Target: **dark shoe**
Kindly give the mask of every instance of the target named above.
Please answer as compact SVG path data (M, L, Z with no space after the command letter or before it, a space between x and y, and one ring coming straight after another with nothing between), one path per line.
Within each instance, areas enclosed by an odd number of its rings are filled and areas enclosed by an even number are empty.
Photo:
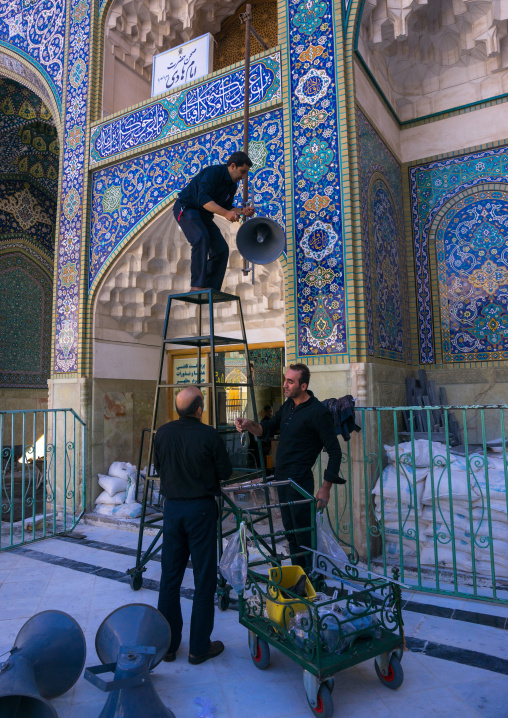
M165 655L163 656L162 660L166 662L172 662L176 660L177 652L177 651L172 652L168 651L167 651Z
M213 658L221 654L224 650L224 644L220 641L214 641L210 643L209 651L205 654L200 656L194 656L189 653L189 663L193 665L197 665L202 663L209 659Z

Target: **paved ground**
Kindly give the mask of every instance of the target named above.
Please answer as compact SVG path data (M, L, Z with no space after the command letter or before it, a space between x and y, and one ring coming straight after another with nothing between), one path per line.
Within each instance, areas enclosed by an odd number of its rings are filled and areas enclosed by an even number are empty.
M379 683L372 661L337 674L333 695L336 718L442 717L451 718L506 718L508 687L508 606L425 596L415 593L405 595L404 618L409 649L402 658L406 681L398 691L389 691ZM127 603L141 602L156 606L160 564L153 560L145 574L151 587L134 592L123 582L124 571L135 563L129 553L136 545L137 535L132 532L81 524L76 531L87 536L85 540L50 539L18 551L0 554L0 654L11 647L18 631L28 618L45 609L59 609L70 613L81 625L87 640L87 667L98 664L93 642L98 626L111 611ZM221 656L200 666L189 666L187 632L175 663L158 665L153 675L153 682L163 701L180 718L199 718L201 709L194 702L197 697L207 698L216 708L215 718L303 718L311 715L304 694L301 669L274 649L269 670L260 673L250 659L246 630L238 624L238 614L230 609L225 614L217 611L214 638L224 640L227 649ZM97 718L105 702L105 695L81 677L72 690L53 702L60 718ZM182 597L184 618L187 630L192 601ZM188 569L183 586L192 589L192 571Z

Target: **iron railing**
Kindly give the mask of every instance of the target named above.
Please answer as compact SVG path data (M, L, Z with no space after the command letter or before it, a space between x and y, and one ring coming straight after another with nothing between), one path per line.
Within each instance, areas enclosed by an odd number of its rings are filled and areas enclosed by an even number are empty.
M32 542L74 529L84 512L86 503L85 459L86 425L72 409L0 411L0 448L1 464L0 481L1 515L0 551Z
M400 570L400 581L418 591L508 603L508 486L507 439L508 405L481 406L411 407L369 407L356 409L356 421L363 429L347 443L342 441L344 486L334 487L329 508L331 519L338 535L356 550L369 569L389 575L394 566ZM321 466L319 461L316 471L321 476Z

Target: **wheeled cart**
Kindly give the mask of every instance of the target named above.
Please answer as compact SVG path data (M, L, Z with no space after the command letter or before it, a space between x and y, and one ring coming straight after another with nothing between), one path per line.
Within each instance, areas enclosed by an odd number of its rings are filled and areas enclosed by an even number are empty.
M316 500L291 481L274 484L279 487L286 483L292 485L302 496L296 503L309 502L311 511L311 526L298 530L312 536L312 542L307 557L313 564L313 571L308 571L304 595L296 594L295 583L304 570L291 564L291 556L278 555L273 549L273 539L290 532L282 531L262 533L251 509L238 506L234 494L237 489L232 486L223 490L225 503L236 515L238 527L242 521L246 528L248 551L246 589L239 594L239 622L248 629L248 642L253 663L260 670L268 669L270 661L270 647L276 648L303 668L303 680L309 706L313 715L329 718L334 714L332 695L335 673L373 658L376 672L382 684L391 689L397 689L403 682L402 658L404 647L401 607L400 586L395 580L370 575L357 566L357 556L334 535L335 541L346 549L345 560L337 559L340 548L333 555L316 550L316 516L327 523L328 536L331 532L328 516L316 514ZM278 501L255 510L271 511L285 505Z

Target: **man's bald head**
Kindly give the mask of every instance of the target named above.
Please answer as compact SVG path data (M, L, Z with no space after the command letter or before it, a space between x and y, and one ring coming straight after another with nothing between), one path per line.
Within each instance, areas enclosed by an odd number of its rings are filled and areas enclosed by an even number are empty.
M200 389L196 386L187 386L178 393L176 398L175 405L178 415L182 417L189 416L196 416L199 410L204 408L204 398ZM201 418L201 411L197 418Z

